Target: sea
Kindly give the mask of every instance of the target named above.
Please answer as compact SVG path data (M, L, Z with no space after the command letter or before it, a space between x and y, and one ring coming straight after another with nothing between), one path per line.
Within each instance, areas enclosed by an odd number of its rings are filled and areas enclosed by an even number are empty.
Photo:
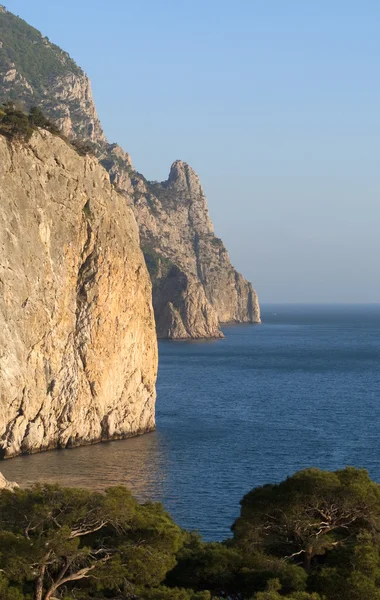
M223 540L231 535L230 527L239 513L239 500L252 488L271 482L278 482L297 471L309 467L333 470L350 465L367 468L372 478L380 483L380 304L364 305L320 305L282 304L262 306L262 325L230 325L223 328L226 337L221 340L197 341L161 341L159 345L159 365L156 432L127 440L15 458L1 464L0 469L8 479L27 485L37 482L58 482L64 485L81 486L98 489L121 484L128 486L141 501L160 501L182 527L200 532L205 540Z

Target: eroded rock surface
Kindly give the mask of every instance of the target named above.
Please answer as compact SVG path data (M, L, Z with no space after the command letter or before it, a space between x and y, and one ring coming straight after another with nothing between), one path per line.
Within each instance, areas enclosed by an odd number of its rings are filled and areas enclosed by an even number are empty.
M20 486L15 482L11 482L6 479L0 471L0 491L3 490L7 490L12 491Z
M41 131L34 134L29 144L11 144L0 136L0 446L5 457L57 447L67 447L142 433L154 429L155 382L157 370L157 348L151 296L151 284L139 243L138 229L131 209L111 185L108 174L93 157L81 157L62 140L46 132Z
M52 43L38 31L4 9L0 14L0 39L3 45L0 49L0 102L11 100L22 101L27 108L36 104L58 124L66 136L91 144L93 151L110 174L111 180L123 194L135 213L153 281L153 300L159 337L180 338L221 337L220 322L260 322L260 310L257 296L251 285L232 266L226 249L222 241L215 237L204 193L196 173L185 162L177 161L173 164L168 181L153 184L134 171L129 155L117 144L109 144L104 135L93 101L89 79L68 54ZM11 33L17 35L18 44L15 48Z
M0 13L0 102L12 101L23 104L27 108L37 105L59 125L65 135L71 138L88 141L99 147L104 145L106 141L94 104L89 78L70 56L37 30L15 15L3 8Z
M141 175L132 172L130 167L123 169L115 179L115 184L125 192L130 201L140 228L141 240L153 283L153 300L159 337L182 338L221 337L220 323L233 322L260 323L260 310L257 295L248 281L233 268L223 242L215 236L208 211L206 198L198 177L188 164L177 160L172 165L168 180L160 183L147 182Z

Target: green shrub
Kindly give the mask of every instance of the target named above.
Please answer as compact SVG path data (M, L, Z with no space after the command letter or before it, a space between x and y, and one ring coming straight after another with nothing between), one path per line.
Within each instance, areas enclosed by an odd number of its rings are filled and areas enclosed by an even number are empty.
M35 486L28 490L4 491L0 493L0 600L21 600L25 597L45 600L60 597L63 590L67 590L66 597L77 597L76 592L69 594L73 588L82 590L82 598L94 597L93 592L99 592L99 598L114 597L127 581L131 591L159 586L165 577L167 571L174 566L176 553L182 544L183 534L158 503L139 504L124 487L110 488L102 494L87 490L64 488L56 485ZM42 585L42 594L37 594Z
M11 139L16 139L25 141L29 140L31 136L39 127L49 131L53 134L63 137L55 124L45 117L41 110L37 107L32 107L28 113L18 107L13 102L9 102L0 107L0 133Z
M11 103L1 106L0 121L0 133L12 139L17 139L27 141L29 140L35 128L31 125L27 114L24 112L18 109Z
M35 128L38 127L45 129L56 135L62 136L61 135L60 131L56 125L44 115L40 108L36 106L30 108L28 119L30 126Z
M85 156L89 154L94 154L94 147L92 144L76 140L70 142L60 131L56 124L47 118L38 106L33 106L28 113L11 101L5 104L0 106L0 133L10 139L16 141L28 142L32 136L33 132L39 129L43 129L62 139L67 143L81 156Z

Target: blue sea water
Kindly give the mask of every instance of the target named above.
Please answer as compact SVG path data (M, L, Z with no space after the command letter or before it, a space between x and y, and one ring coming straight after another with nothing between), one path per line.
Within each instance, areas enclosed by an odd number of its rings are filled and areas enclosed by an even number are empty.
M279 481L299 469L312 466L334 470L349 465L367 468L374 479L380 482L380 304L368 305L268 305L263 307L263 324L259 326L241 325L225 326L225 340L194 342L160 342L160 356L157 409L157 432L142 437L90 447L17 458L2 464L1 469L7 477L26 485L34 481L58 481L67 485L84 485L99 489L120 483L128 485L139 498L160 500L180 525L189 529L198 529L207 540L221 540L229 535L229 528L239 512L239 499L254 486Z

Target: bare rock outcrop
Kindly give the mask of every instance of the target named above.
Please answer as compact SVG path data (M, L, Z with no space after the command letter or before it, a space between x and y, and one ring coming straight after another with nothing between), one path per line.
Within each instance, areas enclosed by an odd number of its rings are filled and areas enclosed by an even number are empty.
M81 157L61 139L43 131L37 131L28 144L12 144L0 136L0 444L2 455L6 457L58 447L66 447L125 437L154 429L155 382L157 371L157 346L151 296L151 284L139 243L138 229L132 212L124 198L115 191L106 172L94 157Z
M219 322L216 312L207 300L203 286L195 277L174 265L162 279L154 279L153 294L153 303L156 319L156 329L158 338L180 339L215 338L224 337L219 328ZM161 258L157 257L159 263Z
M0 471L0 491L5 490L12 491L18 488L19 487L17 483L15 482L11 482L6 479Z
M106 139L98 118L92 96L91 84L87 76L83 72L73 73L68 73L51 77L47 88L38 93L24 76L16 69L14 64L10 63L9 67L0 72L0 84L1 92L0 96L4 98L4 102L12 99L16 101L20 99L27 108L37 105L55 122L65 136L71 139L85 140L102 148L106 143Z
M212 223L208 211L206 198L198 176L189 165L181 161L175 161L171 168L168 180L163 182L149 182L139 174L125 168L117 175L124 184L121 188L129 199L139 225L142 243L147 263L153 282L153 299L158 337L182 338L222 337L220 324L229 322L244 323L260 323L260 309L257 295L249 282L233 268L223 242L215 236Z
M51 82L49 88L49 92L46 91L39 104L44 111L49 113L50 117L56 122L66 137L72 139L85 140L101 147L107 142L98 117L93 98L90 80L84 72L77 73L68 73L54 77ZM54 102L52 105L52 98L54 98Z

